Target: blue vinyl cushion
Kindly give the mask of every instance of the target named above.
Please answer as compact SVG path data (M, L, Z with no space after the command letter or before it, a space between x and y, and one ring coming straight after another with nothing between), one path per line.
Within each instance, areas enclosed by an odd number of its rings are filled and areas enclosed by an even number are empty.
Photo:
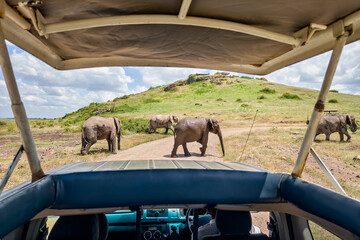
M305 211L325 219L350 231L360 236L360 205L358 201L313 184L312 184L290 176L285 177L281 183L281 195L289 202L293 204L297 207Z
M0 221L1 225L0 230L0 237L4 236L12 230L23 224L33 217L38 213L44 209L51 206L54 202L55 192L54 184L51 177L48 176L34 183L31 183L23 187L22 187L20 191L8 191L1 195L0 202Z

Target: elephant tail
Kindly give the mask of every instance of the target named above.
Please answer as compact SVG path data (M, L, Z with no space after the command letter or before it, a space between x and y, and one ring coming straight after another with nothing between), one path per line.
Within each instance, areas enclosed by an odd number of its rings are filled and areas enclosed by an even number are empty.
M85 142L86 144L90 144L89 143L86 139L84 132L84 128L83 127L81 132L82 134L82 138Z

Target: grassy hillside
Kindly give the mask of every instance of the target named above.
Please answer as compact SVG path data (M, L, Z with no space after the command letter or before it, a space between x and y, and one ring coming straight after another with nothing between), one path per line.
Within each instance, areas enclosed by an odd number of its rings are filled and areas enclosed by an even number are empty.
M122 120L125 125L132 119L137 119L127 125L136 125L132 131L138 132L147 127L149 118L155 114L165 114L169 113L176 114L181 118L186 117L211 117L220 120L223 126L231 127L248 125L256 110L258 110L257 123L269 124L278 123L303 123L311 113L317 97L318 91L281 85L269 82L264 79L255 79L217 75L201 76L192 83L188 80L181 80L171 85L152 88L142 93L123 96L104 103L93 103L72 113L66 115L59 121L63 127L73 131L79 131L79 127L88 118L95 115L108 116L115 116ZM336 110L340 112L353 114L360 119L360 96L348 95L330 91L328 98L331 102L326 104L326 110Z
M190 76L189 79L181 80L169 85L152 88L142 93L119 97L105 103L93 103L61 118L53 120L31 120L30 124L43 168L47 171L71 162L86 161L97 161L110 155L107 150L107 141L100 141L91 148L90 154L84 156L80 155L81 141L81 136L80 132L83 121L94 115L118 117L122 122L125 137L121 142L122 151L142 143L166 137L164 134L146 134L150 117L155 114L177 114L179 118L190 117L210 117L220 120L221 128L232 127L251 127L256 109L258 111L253 131L247 142L248 133L236 133L224 139L224 143L226 151L225 161L240 162L260 167L271 171L291 173L299 151L305 131L307 115L311 115L317 97L318 91L287 86L269 82L264 79L255 79L217 75L210 76ZM331 135L330 142L324 142L324 135L318 137L313 146L335 176L350 196L360 199L360 162L353 157L360 154L360 129L355 133L350 133L353 141L340 144L338 134ZM0 177L2 177L21 144L15 122L0 122ZM353 114L358 121L360 120L360 96L343 94L333 91L329 93L325 109ZM307 180L334 189L313 159L311 155L307 161L303 178ZM28 165L23 158L18 165L15 175L20 177L10 179L9 188L30 178ZM264 126L268 126L267 130L260 129Z

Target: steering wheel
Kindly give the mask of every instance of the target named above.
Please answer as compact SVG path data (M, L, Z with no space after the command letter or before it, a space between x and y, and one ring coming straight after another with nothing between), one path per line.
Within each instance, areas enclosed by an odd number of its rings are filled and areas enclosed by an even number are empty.
M191 234L193 234L193 233L192 229L193 221L190 217L190 213L193 209L192 208L188 208L186 214L186 221L187 227L188 227Z

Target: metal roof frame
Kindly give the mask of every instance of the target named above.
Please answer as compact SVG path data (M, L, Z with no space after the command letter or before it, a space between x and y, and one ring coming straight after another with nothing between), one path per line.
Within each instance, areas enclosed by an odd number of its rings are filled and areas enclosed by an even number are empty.
M32 24L6 4L5 0L0 0L0 48L1 52L0 61L12 104L13 112L22 138L24 149L27 155L32 174L32 179L36 180L44 176L37 154L24 107L21 100L5 42L6 39L53 67L60 70L107 66L163 66L212 68L200 63L195 66L191 66L184 64L170 64L165 61L153 60L149 59L145 60L125 57L84 58L64 60L31 33L29 29L33 26L38 33L46 36L53 33L81 29L115 25L164 24L170 24L196 26L239 32L277 41L291 45L293 49L286 53L270 60L260 66L248 65L238 65L234 64L231 66L218 64L218 69L252 74L263 75L329 50L334 49L324 81L316 104L295 166L292 172L293 176L300 177L310 150L317 126L324 108L324 104L344 45L353 41L360 39L360 11L355 12L327 26L313 24L299 31L292 36L277 33L243 24L214 19L186 16L192 0L184 0L178 15L133 15L106 17L48 24L44 24L40 12L22 5L19 11L31 18Z

